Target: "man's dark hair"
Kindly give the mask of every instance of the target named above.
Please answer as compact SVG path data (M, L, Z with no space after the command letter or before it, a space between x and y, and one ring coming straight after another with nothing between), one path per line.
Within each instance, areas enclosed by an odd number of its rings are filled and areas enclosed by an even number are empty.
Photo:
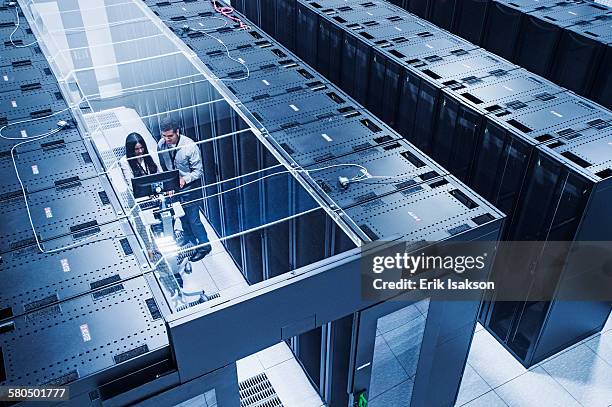
M179 127L177 122L170 117L168 116L163 118L160 121L160 130L161 132L174 131L178 129Z

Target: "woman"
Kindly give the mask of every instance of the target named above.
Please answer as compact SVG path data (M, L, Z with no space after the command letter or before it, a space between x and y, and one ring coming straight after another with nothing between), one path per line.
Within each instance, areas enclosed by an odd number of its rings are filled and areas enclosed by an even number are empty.
M125 143L126 156L123 157L120 161L120 166L129 188L131 188L131 182L132 178L139 177L159 172L160 166L157 155L154 151L152 156L148 151L146 143L143 137L137 133L130 133L127 137Z

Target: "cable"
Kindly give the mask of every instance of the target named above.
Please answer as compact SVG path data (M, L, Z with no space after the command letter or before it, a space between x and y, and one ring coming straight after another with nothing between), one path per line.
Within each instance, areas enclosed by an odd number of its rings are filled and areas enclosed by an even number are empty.
M218 79L223 82L228 81L240 81L248 79L250 76L250 70L247 64L244 62L231 56L229 48L222 40L202 30L194 29L187 25L185 25L182 27L184 31L192 31L199 32L215 40L221 44L225 48L226 52L228 58L238 63L243 66L246 70L246 76L239 78L230 78Z
M24 45L18 45L14 43L13 38L14 33L16 32L20 25L19 9L17 4L15 1L16 21L16 25L13 31L9 34L9 39L12 45L17 48L25 48L38 43L36 40L28 44Z
M249 29L251 28L240 19L232 15L234 13L234 9L229 6L218 6L217 0L211 0L213 7L216 12L233 21L238 23L240 29Z

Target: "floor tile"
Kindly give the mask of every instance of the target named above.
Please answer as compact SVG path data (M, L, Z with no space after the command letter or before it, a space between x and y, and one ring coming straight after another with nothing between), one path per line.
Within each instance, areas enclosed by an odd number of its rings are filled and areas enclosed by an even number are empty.
M398 360L410 378L416 373L416 368L418 361L426 319L422 315L409 322L387 333L381 333L383 337Z
M595 336L591 339L584 343L597 354L601 358L607 362L612 365L612 331L608 331L602 334Z
M612 404L612 365L608 364L587 346L583 344L576 347L540 365L577 400L584 406L595 407L606 407Z
M602 330L602 334L603 332L607 332L611 330L612 330L612 311L607 321Z
M298 362L294 359L290 359L266 370L266 374L284 406L296 406L305 400L310 400L318 398L318 402L312 404L322 404L317 393L310 383Z
M265 369L268 369L276 365L292 358L294 358L294 356L288 345L284 342L281 342L269 348L263 350L257 353L257 356Z
M408 376L382 336L376 338L370 385L369 395L371 399L401 383L408 379Z
M238 381L243 381L258 374L264 371L264 368L260 361L255 354L246 357L237 361L236 361Z
M493 338L489 332L485 330L475 332L468 360L468 362L485 381L490 386L494 388L517 377L527 371L498 341Z
M400 309L396 311L386 315L378 319L377 324L377 329L383 334L401 326L410 322L418 317L422 317L420 310L416 306L416 304L413 304Z
M494 390L506 404L511 407L543 406L550 407L580 407L579 403L557 382L541 367L538 366L524 374L495 389Z
M456 403L459 406L468 403L468 402L477 398L492 390L490 386L485 382L469 364L467 363L463 376L458 397Z
M424 316L426 316L429 308L429 298L425 299L424 299L416 303L415 305Z
M368 405L370 407L402 407L409 406L414 383L412 379L408 379L403 382L381 394L373 398L370 398Z
M507 407L507 404L493 391L489 391L489 392L473 400L468 403L463 405L463 407ZM460 406L457 403L456 406Z

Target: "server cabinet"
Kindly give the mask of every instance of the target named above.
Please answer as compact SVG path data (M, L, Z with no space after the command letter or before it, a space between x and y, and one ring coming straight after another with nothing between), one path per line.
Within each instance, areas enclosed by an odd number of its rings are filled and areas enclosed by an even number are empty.
M160 310L165 304L157 304L144 277L137 277L58 304L52 305L12 320L2 325L0 336L0 351L2 355L2 375L0 384L4 386L69 386L70 398L72 405L83 405L95 402L100 402L145 384L155 388L158 378L174 370L168 338Z
M56 84L49 84L36 90L28 91L19 90L15 91L4 92L0 101L0 122L4 121L5 124L24 119L34 119L41 118L65 111L69 108L64 99Z
M405 4L402 7L414 14L422 18L426 19L429 14L430 4L430 0L404 0Z
M178 1L176 2L160 2L150 5L151 9L165 22L172 21L177 21L192 20L197 21L197 17L209 17L214 16L212 5L207 2L195 1ZM218 20L214 23L218 25L219 21Z
M319 16L318 16L317 12L311 9L306 5L300 2L297 2L296 31L303 33L296 36L296 42L295 53L305 62L310 66L317 66L317 45Z
M271 42L257 30L243 30L222 29L208 33L200 31L190 30L180 36L186 45L205 61L206 55L210 55L220 53L227 55L228 50L238 53L253 47L267 47L271 46Z
M250 74L249 80L238 81L227 84L228 89L244 103L253 100L269 97L274 97L291 93L325 86L325 81L320 75L301 64L296 63L289 68L273 69L268 69L254 72Z
M480 182L474 182L473 177L487 177L490 181L489 186L499 185L498 181L504 179L490 167L496 161L491 158L479 157L479 153L489 151L483 146L488 135L482 135L484 127L483 122L486 115L498 112L502 117L514 109L519 109L544 104L548 97L561 93L564 89L522 69L507 71L500 71L495 74L480 78L475 77L460 79L453 84L443 89L440 98L435 130L432 136L433 157L453 174L495 204L499 204L488 188L480 188ZM482 158L486 165L476 170L476 175L472 169Z
M454 18L454 13L458 3L462 3L455 0L431 0L429 13L428 20L435 24L437 26L448 31L452 31L451 30Z
M297 63L292 55L288 55L285 51L278 47L260 48L253 47L252 49L242 50L238 56L237 61L228 58L226 53L207 53L205 58L202 59L209 69L219 78L227 79L228 82L237 81L248 78L250 74L260 70L275 68L293 68Z
M566 29L562 33L551 71L550 78L559 84L582 95L588 95L591 88L597 88L602 85L596 78L604 55L612 40L612 32L610 28L612 21L612 14L590 20L582 21ZM610 104L605 107L611 108Z
M24 48L15 48L5 49L0 55L0 67L10 66L16 68L30 65L34 62L46 63L46 59L41 50L38 46L34 45Z
M59 184L54 188L27 194L28 207L26 207L23 196L16 197L10 200L4 201L0 210L0 231L2 238L0 242L0 252L4 253L13 250L35 244L32 223L39 242L66 235L72 235L75 243L100 231L104 224L115 221L117 217L118 202L113 194L105 191L112 191L109 182L103 178L92 178L84 180L75 179Z
M365 241L384 239L388 236L398 235L409 241L440 241L451 238L462 240L472 240L488 236L487 240L496 241L504 215L473 193L452 176L447 175L441 178L432 179L429 183L419 184L417 188L400 191L343 209L356 226L355 230Z
M245 105L258 121L270 132L276 131L281 129L300 125L329 118L336 115L354 115L355 109L353 102L329 84L314 90L307 90L273 98L266 98L245 103Z
M527 236L514 230L513 206L519 203L526 204L522 198L517 195L525 179L531 177L527 165L536 145L560 137L569 137L585 133L593 134L608 127L610 122L610 112L569 94L562 93L555 95L545 94L542 99L537 99L532 103L537 107L530 109L520 104L499 111L486 116L483 132L483 140L479 144L483 147L474 161L472 186L486 196L490 196L491 201L507 215L505 239L510 240L524 240ZM527 205L541 208L540 200Z
M36 39L33 34L31 28L29 28L27 24L22 26L21 22L25 21L25 18L20 18L20 27L15 31L15 26L8 23L0 23L0 38L2 38L4 43L4 48L7 49L18 47L19 48L26 46L32 46L36 43ZM12 40L10 40L10 36L13 31Z
M455 7L451 31L468 41L477 45L481 45L484 32L486 19L489 5L493 0L466 0L455 2Z
M317 32L317 62L315 66L317 71L334 83L338 84L340 81L341 68L343 60L338 57L338 50L341 50L344 35L342 28L331 22L327 21L320 17Z
M596 102L611 109L612 105L612 76L608 73L612 71L612 42L607 44L605 51L603 56L590 93L590 98Z
M308 168L311 179L327 194L326 198L330 204L341 208L345 208L376 199L402 190L407 194L421 190L420 184L439 178L447 174L445 170L405 141L397 140L325 162L321 170L316 169L322 165L313 165ZM341 177L349 180L348 184L340 182Z
M296 42L296 34L295 30L296 22L296 16L297 2L293 0L276 0L276 9L275 34L275 38L278 38L279 42L290 50L294 50Z
M595 17L608 11L606 7L588 2L567 2L563 1L547 7L541 7L525 16L520 31L514 60L517 64L534 73L547 77L552 67L554 57L561 35L565 28L575 24L581 20Z
M342 115L332 117L320 123L315 122L303 127L294 127L275 132L271 135L288 156L302 166L306 166L318 163L323 166L325 161L383 144L390 141L399 139L399 135L365 111L360 111L356 116L348 117Z
M56 80L47 64L36 63L31 66L25 67L21 69L13 69L12 66L0 67L0 93L14 91L22 91L26 92L41 89L43 85L47 85L52 83L56 83Z
M450 34L439 31L419 33L408 41L380 51L375 51L371 60L370 77L368 85L368 109L381 116L386 123L393 123L392 127L423 151L428 153L427 139L432 131L434 110L440 85L432 83L435 78L426 68L431 64L447 56L461 56L475 47Z
M73 142L81 140L80 134L75 127L69 112L64 112L53 116L31 120L14 122L7 125L2 129L1 133L3 137L0 137L0 156L5 157L10 156L10 151L12 147L16 146L15 151L18 153L48 148L56 143L64 145ZM43 139L38 136L45 136ZM28 143L20 143L26 141Z
M570 248L574 243L607 240L610 228L610 218L601 215L611 198L612 164L604 148L612 139L612 131L608 128L595 134L554 140L537 147L529 164L532 176L526 180L520 200L546 203L546 210L528 204L521 206L516 216L515 234L522 236L527 240L565 241ZM505 301L492 303L487 328L526 366L531 366L590 335L601 330L607 319L611 308L609 301L586 300L592 296L592 287L599 287L607 282L601 280L601 270L585 264L584 258L578 258L568 251L552 266L547 264L550 258L547 254L555 250L537 246L543 253L540 257L530 256L519 261L532 264L533 272L512 275L528 288L544 278L553 295L552 301L530 299L525 295L526 301ZM583 301L569 301L568 298L579 298ZM524 266L518 270L527 270Z
M555 4L557 0L492 0L487 15L483 37L482 46L488 50L506 59L514 61L515 50L518 38L520 33L522 21L525 15L540 8L551 4Z
M60 141L48 143L38 150L9 154L0 158L0 171L3 175L0 185L0 196L19 196L21 191L22 187L29 193L70 184L85 179L95 177L98 173L83 143L79 141L66 144Z
M0 274L4 283L0 289L0 315L3 319L21 315L58 302L118 283L142 274L141 265L147 263L128 222L115 222L80 245L75 245L75 240L70 236L53 239L44 243L44 248L52 253L43 253L34 245L3 254Z

